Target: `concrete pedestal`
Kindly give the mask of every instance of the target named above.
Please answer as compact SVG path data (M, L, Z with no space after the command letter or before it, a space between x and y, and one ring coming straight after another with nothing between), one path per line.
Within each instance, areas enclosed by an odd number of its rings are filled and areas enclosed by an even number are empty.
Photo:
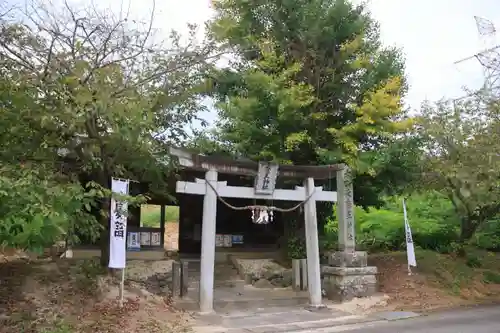
M323 284L323 288L328 299L341 302L349 301L357 297L366 297L374 295L377 291L377 281L376 277L377 273L377 267L372 267L368 266L364 267L340 267L322 266Z

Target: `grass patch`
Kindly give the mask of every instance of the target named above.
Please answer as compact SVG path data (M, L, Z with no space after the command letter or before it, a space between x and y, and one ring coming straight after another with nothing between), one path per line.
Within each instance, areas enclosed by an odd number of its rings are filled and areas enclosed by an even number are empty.
M473 249L467 249L465 257L460 257L442 254L432 251L426 250L416 250L417 258L418 272L425 275L431 282L455 295L463 295L478 287L480 283L496 284L500 283L500 272L499 255L481 250Z
M62 320L54 323L53 322L53 327L42 330L41 333L73 333L75 332L73 327L67 323Z
M159 227L161 219L161 206L157 205L141 205L141 225L147 227ZM177 223L179 220L179 207L175 206L165 206L165 219L166 223Z
M467 265L464 259L441 254L431 251L423 250L421 251L417 251L417 259L418 271L425 274L431 281L450 291L455 295L459 295L463 287L467 286L472 280L474 276L474 271L471 267Z
M467 248L464 257L440 253L429 250L416 249L417 266L413 271L426 280L432 286L434 286L453 295L467 298L472 294L476 295L489 289L485 284L500 284L500 254L493 253L473 248ZM392 270L398 267L404 270L406 263L406 252L394 252L390 253L370 256L378 265L385 263L386 269Z
M500 273L498 272L490 271L487 271L483 272L483 281L487 284L500 284Z

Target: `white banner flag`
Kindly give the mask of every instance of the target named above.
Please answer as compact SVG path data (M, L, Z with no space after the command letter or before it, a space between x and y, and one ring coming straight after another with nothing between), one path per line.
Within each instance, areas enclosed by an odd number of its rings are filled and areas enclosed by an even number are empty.
M404 220L405 224L406 241L407 253L408 266L410 267L411 266L415 267L417 266L415 253L413 240L412 237L411 227L410 227L407 215L407 212L405 199L403 199Z
M120 201L113 198L111 199L110 220L110 247L109 268L116 268L123 269L126 265L126 251L127 219L128 203L125 201ZM129 180L122 180L113 178L111 188L113 193L124 195L128 195L129 187Z

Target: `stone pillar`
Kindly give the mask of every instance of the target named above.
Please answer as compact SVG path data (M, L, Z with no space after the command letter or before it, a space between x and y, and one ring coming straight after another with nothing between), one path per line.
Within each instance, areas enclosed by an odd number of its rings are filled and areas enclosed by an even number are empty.
M215 248L216 222L217 196L212 187L207 184L203 204L202 231L201 258L199 302L200 302L200 313L209 313L213 312L213 300L214 278ZM217 185L217 171L213 170L206 171L205 181L210 182L215 189Z
M339 240L339 250L342 251L351 252L355 251L355 236L354 213L352 174L349 167L345 166L342 170L337 171L337 196L338 194L337 209L339 235L338 233Z
M300 259L292 259L292 288L297 291L301 290L301 274Z
M300 259L300 266L301 286L301 290L308 290L308 270L307 259Z
M315 189L314 180L313 178L308 178L304 181L304 185L306 192L306 198L313 194L306 203L304 208L305 216L305 229L306 241L307 263L307 276L310 306L314 308L322 307L321 278L318 233L317 220L316 201L314 193Z
M189 278L188 271L189 267L187 261L181 261L181 281L180 296L182 297L186 297L188 293L189 285Z
M328 265L322 267L323 285L328 299L338 301L347 301L357 297L371 296L376 292L377 288L376 280L377 268L368 266L368 257L366 252L356 251L355 245L355 231L352 177L351 171L346 165L343 169L337 172L337 193L338 197L337 208L337 212L339 227L339 251L328 254Z
M176 297L181 296L181 266L179 262L174 261L172 264L172 286L171 290L172 294L172 297Z

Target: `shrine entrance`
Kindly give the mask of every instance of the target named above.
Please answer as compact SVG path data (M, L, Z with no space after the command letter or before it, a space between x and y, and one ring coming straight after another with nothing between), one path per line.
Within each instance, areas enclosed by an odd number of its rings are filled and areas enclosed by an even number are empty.
M352 186L349 169L345 165L311 166L298 166L282 165L260 162L240 161L193 154L183 150L171 148L170 153L177 158L181 168L205 173L205 179L196 179L192 182L178 181L176 185L176 193L203 196L200 237L201 241L201 250L199 292L199 308L202 313L209 313L213 311L214 297L214 272L216 249L216 220L218 203L236 211L248 212L247 218L256 224L267 224L272 223L277 212L290 212L300 209L304 209L307 262L307 285L310 306L316 308L322 307L322 296L320 262L316 208L316 201L337 202L339 222L339 239L342 251L354 252L354 223L352 211ZM231 186L224 181L218 181L218 174L229 174L255 177L255 187ZM297 186L293 189L275 189L278 177L301 179L304 186ZM337 192L327 191L315 186L315 179L327 179L337 177ZM251 204L244 206L237 206L227 202L232 198L258 200L265 200L274 204L268 205ZM284 209L279 206L280 201L296 202L293 207Z

